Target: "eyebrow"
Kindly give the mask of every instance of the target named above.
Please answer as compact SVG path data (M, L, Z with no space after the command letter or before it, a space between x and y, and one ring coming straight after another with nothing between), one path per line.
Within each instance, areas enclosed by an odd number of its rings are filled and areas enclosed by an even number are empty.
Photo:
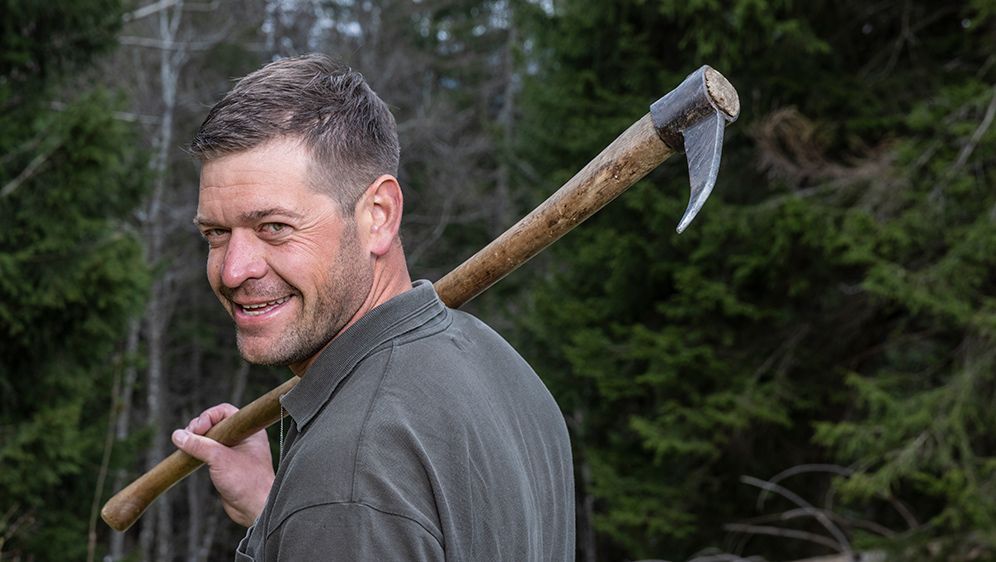
M281 216L298 219L303 217L302 215L292 210L281 207L273 207L268 209L256 210L247 212L240 215L241 222L253 222L272 216Z
M271 216L281 216L290 218L299 219L303 217L301 214L289 209L281 207L270 207L272 208L254 210L243 213L239 216L239 221L243 223L252 223ZM193 219L193 223L198 226L212 226L215 224L201 216L197 216Z

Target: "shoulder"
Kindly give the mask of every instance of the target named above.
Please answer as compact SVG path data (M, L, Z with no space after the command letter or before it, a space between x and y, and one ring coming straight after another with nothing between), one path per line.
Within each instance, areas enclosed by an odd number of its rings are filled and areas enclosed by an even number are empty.
M533 385L539 380L530 366L514 348L492 328L474 316L458 310L448 310L447 319L442 329L412 334L396 339L385 383L391 385L424 384L428 385L458 383L462 387L472 386L476 379L487 380L497 377L513 377L507 382L516 386L524 384Z

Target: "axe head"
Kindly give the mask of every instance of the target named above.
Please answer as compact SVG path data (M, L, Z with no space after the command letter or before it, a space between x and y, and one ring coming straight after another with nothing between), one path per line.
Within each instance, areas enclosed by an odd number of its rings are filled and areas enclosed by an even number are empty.
M687 154L691 193L688 206L676 230L680 233L690 224L709 196L715 184L721 160L723 138L726 125L736 120L740 111L739 99L736 91L727 79L709 66L702 66L686 78L679 86L651 105L650 112L655 127L662 140L672 149Z

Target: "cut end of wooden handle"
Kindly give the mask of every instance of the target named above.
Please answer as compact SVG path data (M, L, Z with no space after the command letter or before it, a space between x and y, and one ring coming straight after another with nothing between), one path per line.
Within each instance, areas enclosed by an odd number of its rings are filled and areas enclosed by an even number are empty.
M125 495L126 489L121 491L113 497L105 504L100 513L102 519L113 529L120 532L123 532L130 528L139 518L148 506L132 500L130 496Z

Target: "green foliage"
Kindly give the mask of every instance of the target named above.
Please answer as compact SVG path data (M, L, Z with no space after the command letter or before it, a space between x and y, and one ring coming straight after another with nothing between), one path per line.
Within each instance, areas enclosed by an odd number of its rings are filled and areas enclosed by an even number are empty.
M112 378L123 362L118 347L127 318L138 309L148 280L139 245L122 222L139 201L145 185L145 167L134 149L134 132L112 116L113 100L105 93L86 93L52 108L60 96L60 73L74 72L108 45L120 16L118 2L96 1L61 4L37 2L5 2L0 88L0 154L0 218L6 226L0 233L0 461L1 535L18 521L23 524L3 547L4 553L31 559L79 559L86 555L86 528L108 420L107 405Z
M595 466L592 490L603 506L597 522L603 531L626 544L630 556L654 556L702 540L702 522L695 514L713 510L710 489L728 492L750 460L773 473L784 458L743 458L774 444L752 443L761 434L791 433L796 420L833 399L817 390L839 378L804 375L832 362L838 350L822 341L821 335L850 311L839 294L822 292L822 278L847 276L850 266L836 236L841 218L828 209L810 208L794 200L775 210L746 214L713 201L694 231L677 238L672 223L682 210L676 200L660 196L660 191L678 191L680 183L671 181L671 190L644 183L592 225L575 234L564 249L576 261L535 293L535 321L530 326L531 358L537 360L570 417L584 421L574 428L578 456ZM803 326L798 323L799 314L809 317Z
M881 305L900 312L875 361L865 372L850 374L848 381L858 402L848 420L817 425L816 441L836 448L841 459L861 469L840 488L849 496L863 499L886 490L900 490L937 506L922 515L937 544L949 547L964 541L962 535L972 530L984 531L971 540L992 551L996 516L996 445L990 436L996 420L992 406L996 393L994 294L996 290L996 229L991 212L996 205L992 179L978 172L993 168L996 137L993 130L984 131L985 113L996 110L996 89L973 80L943 87L935 98L911 111L909 126L918 135L905 140L900 148L909 192L918 196L880 227L880 244L867 249L873 260L862 285ZM933 152L931 160L920 163L924 150Z
M523 153L552 186L565 179L643 112L651 101L703 62L718 68L738 87L744 109L740 120L729 129L719 184L699 218L681 238L672 233L688 195L683 161L671 161L554 249L558 261L531 293L520 344L551 386L570 422L578 467L580 494L593 497L599 554L609 559L646 557L680 559L708 545L723 545L721 525L754 515L749 491L737 485L740 475L768 477L796 464L836 461L856 471L839 485L849 515L874 519L903 533L885 546L917 559L949 557L954 547L991 549L996 529L996 443L990 438L996 373L993 362L996 282L995 161L994 24L991 7L937 2L810 2L743 0L733 2L642 0L609 3L578 0L558 4L556 14L533 28L542 65L524 91ZM785 539L758 544L759 553L779 559L826 553ZM882 516L871 503L899 496L919 519L912 530L894 513ZM798 493L819 498L829 483L814 480Z
M43 84L65 72L74 70L90 61L94 54L107 48L114 40L114 36L121 23L121 0L94 0L67 2L49 2L45 0L1 0L0 10L5 16L0 22L0 72L4 102L9 101L11 96L20 101L33 91L19 88L26 84Z

